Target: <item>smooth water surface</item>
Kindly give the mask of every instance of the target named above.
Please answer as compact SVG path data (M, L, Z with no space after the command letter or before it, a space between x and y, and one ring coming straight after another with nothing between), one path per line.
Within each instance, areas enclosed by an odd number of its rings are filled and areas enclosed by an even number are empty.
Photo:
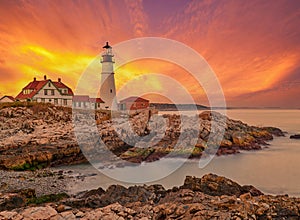
M204 169L199 169L197 160L191 160L185 163L183 166L167 177L147 184L160 183L166 188L170 188L177 185L182 185L184 180L185 176L190 175L201 177L203 174L212 173L225 176L241 184L249 184L253 185L265 193L272 194L288 194L292 196L300 197L300 140L289 139L290 134L300 133L300 110L283 110L277 109L269 110L247 109L237 110L227 110L227 116L234 119L240 120L251 125L262 126L273 126L278 127L287 132L286 137L279 137L270 142L270 146L259 151L242 152L235 155L215 157ZM70 184L70 192L74 193L76 192L99 187L106 188L112 184L132 185L132 183L121 183L109 178L90 165L77 165L65 167L63 169L73 170L75 175L81 175L86 176L83 181L75 184ZM162 169L167 169L179 162L180 159L163 159L158 162L147 164L147 166L152 166L156 172L161 172ZM137 167L127 167L123 168L114 168L128 172L132 172L139 175L150 175L145 172L141 172ZM194 114L194 112L184 112L189 115Z

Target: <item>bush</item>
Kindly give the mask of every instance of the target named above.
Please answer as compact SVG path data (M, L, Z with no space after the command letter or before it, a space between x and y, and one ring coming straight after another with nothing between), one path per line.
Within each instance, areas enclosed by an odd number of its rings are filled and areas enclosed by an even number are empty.
M65 193L57 193L59 194L54 194L44 195L39 197L35 197L27 199L27 204L39 204L53 202L57 202L61 200L62 199L70 197Z

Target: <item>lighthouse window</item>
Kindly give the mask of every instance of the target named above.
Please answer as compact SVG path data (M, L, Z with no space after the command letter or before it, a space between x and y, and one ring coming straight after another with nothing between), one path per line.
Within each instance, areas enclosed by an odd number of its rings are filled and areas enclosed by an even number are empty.
M112 93L112 89L110 89L110 93Z

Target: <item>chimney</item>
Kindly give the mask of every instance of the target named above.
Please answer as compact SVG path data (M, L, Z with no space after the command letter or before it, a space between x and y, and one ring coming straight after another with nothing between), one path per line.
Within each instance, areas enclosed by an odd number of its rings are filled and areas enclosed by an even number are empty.
M45 74L44 76L44 80L47 80L47 78Z
M36 81L36 77L34 77L34 81Z
M58 78L58 82L60 83L61 82L61 78Z

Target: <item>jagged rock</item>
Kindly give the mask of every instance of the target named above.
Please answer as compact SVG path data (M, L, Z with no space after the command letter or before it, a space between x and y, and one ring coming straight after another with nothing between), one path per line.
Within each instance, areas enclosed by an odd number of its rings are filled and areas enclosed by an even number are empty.
M285 136L284 132L280 129L275 127L263 127L262 129L266 130L273 135L278 136Z
M23 196L17 193L8 193L4 194L0 193L0 211L16 209L15 208L23 207L26 203L26 198Z
M128 203L132 203L140 201L144 203L150 201L157 202L166 195L166 190L161 185L141 186L133 186L126 188L120 185L112 185L105 191L101 188L96 190L92 190L87 192L80 193L74 198L67 199L64 203L70 206L81 208L79 207L87 207L94 208L103 207L113 203L117 202L123 205Z
M76 198L87 198L91 196L100 196L104 193L106 192L100 187L97 189L91 190L86 192L82 192L77 195L76 194Z
M161 185L139 186L134 186L126 188L119 185L112 185L105 192L102 188L80 193L72 198L68 198L62 201L52 203L42 204L38 206L20 207L11 211L0 211L0 219L62 219L146 219L253 219L293 219L298 220L300 216L300 198L291 198L287 196L280 196L262 195L254 186L241 186L230 179L212 174L207 174L201 178L191 177L187 177L183 186L169 190L165 190ZM81 204L71 203L71 199L81 201ZM1 194L0 200L8 195ZM93 207L89 202L93 201ZM69 202L70 206L65 205Z
M248 192L255 196L259 195L263 195L262 194L259 190L252 186L241 186L237 183L231 180L221 176L218 176L214 174L209 174L205 175L201 178L191 177L193 176L187 176L184 182L184 185L180 188L189 189L190 189L194 191L200 191L206 194L214 196L228 195L232 195L239 196L244 193Z
M259 190L253 186L251 185L245 185L243 186L242 187L242 193L246 193L248 192L253 196L259 196L264 194Z
M58 217L57 214L54 219L64 220L68 219L66 220L76 220L76 216L74 215L72 211L67 211L60 213ZM53 219L52 217L51 220Z

